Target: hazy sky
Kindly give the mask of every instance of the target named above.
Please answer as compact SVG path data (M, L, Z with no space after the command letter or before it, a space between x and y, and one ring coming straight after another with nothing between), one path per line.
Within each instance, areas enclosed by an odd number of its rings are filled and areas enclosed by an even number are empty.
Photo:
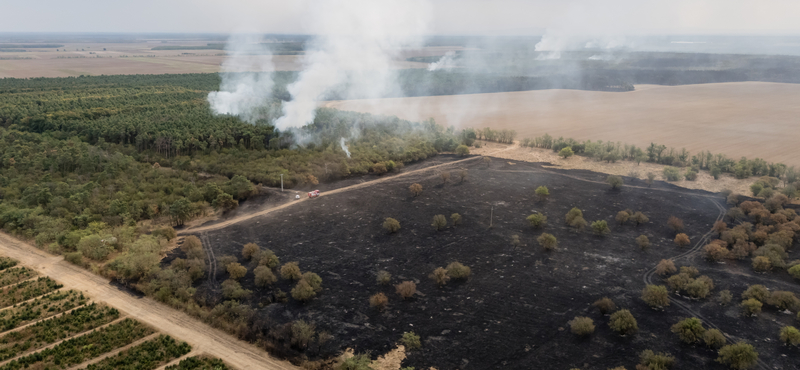
M564 28L576 32L663 33L800 34L800 1L796 0L502 0L430 0L430 32L436 34L540 34L544 28ZM136 0L0 0L0 32L221 32L246 31L272 33L308 33L314 26L308 24L306 15L320 0Z

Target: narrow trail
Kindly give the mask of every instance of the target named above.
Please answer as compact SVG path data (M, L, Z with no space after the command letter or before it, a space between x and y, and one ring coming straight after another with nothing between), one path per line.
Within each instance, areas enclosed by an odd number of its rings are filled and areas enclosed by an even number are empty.
M217 280L216 278L217 274L217 261L214 254L210 241L206 232L203 232L200 237L202 242L202 246L207 256L208 263L209 267L208 271L209 275L209 280L212 284L212 286L216 286Z
M235 217L228 220L207 226L191 227L178 231L178 234L195 234L222 229L231 225L235 224L287 208L309 201L309 198L302 198L299 200L293 200L278 206L246 214ZM475 156L469 158L441 164L402 173L340 188L322 193L320 197L342 193L363 188L390 181L407 176L462 163L475 160L483 156ZM504 148L485 155L488 156L517 147L517 143Z
M202 352L224 360L234 368L245 369L295 370L299 368L286 361L282 361L271 357L262 349L252 344L240 340L185 313L146 297L140 297L132 294L128 291L111 285L108 280L89 271L64 261L63 257L51 255L33 246L0 232L0 255L15 259L22 265L30 268L63 284L65 288L82 291L93 300L105 303L118 309L121 313L153 327L163 333L190 344L195 351Z

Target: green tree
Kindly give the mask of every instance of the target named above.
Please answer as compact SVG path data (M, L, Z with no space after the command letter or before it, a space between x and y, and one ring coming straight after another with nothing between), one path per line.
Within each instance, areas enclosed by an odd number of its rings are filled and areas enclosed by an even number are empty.
M545 186L540 186L535 189L535 193L536 197L540 200L545 200L550 195L549 193L549 189Z
M581 317L577 316L569 322L570 327L573 334L580 336L586 336L591 334L595 331L595 326L592 319L587 317Z
M230 194L225 193L221 193L212 201L212 206L217 209L221 210L224 212L228 212L233 210L238 207L238 201L233 198Z
M462 156L462 157L470 154L469 148L465 145L460 145L456 148L455 152L457 155Z
M170 205L169 209L170 215L173 220L178 226L182 226L187 220L191 219L192 215L192 207L191 202L187 199L182 197L177 200Z
M557 241L556 237L551 234L547 233L543 233L537 238L537 242L546 250L551 251L557 248Z
M638 330L638 325L636 320L630 312L631 311L623 309L618 311L611 315L609 323L610 328L618 333L622 335L628 335L636 333Z
M420 337L413 332L405 332L402 337L400 341L408 350L412 350L417 349L421 347L421 342Z
M800 346L800 331L796 328L792 326L786 326L780 329L779 337L781 341L788 345Z
M742 342L724 346L718 351L719 357L715 360L722 364L727 365L734 369L740 370L744 369L748 369L754 366L758 360L758 354L752 345Z
M597 221L592 222L591 226L594 233L597 235L603 236L611 232L606 221L604 220L595 220Z
M261 287L265 287L274 283L278 280L270 268L266 266L258 266L254 269L255 281L256 286Z
M571 147L563 147L559 152L559 156L564 157L562 158L566 159L574 155L574 152Z
M622 188L623 184L623 179L619 176L614 175L610 175L609 177L608 175L606 182L610 185L613 190L618 190Z
M528 216L526 219L532 227L537 228L542 228L546 225L547 218L546 216L540 213L536 213Z
M692 317L680 321L671 327L672 332L678 334L682 342L689 344L693 344L699 342L703 339L706 330L703 326L701 321L698 318Z
M665 286L661 285L647 285L644 289L641 296L642 300L653 308L660 309L664 307L669 306L669 298L667 290Z

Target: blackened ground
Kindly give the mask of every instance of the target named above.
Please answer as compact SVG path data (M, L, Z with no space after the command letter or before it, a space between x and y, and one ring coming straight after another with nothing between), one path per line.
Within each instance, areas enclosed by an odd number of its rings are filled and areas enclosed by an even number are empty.
M405 331L413 331L422 337L423 349L411 352L403 366L446 369L604 369L616 366L635 367L640 352L646 349L671 353L677 358L676 369L722 369L713 350L681 344L669 326L691 314L674 303L661 312L651 309L639 299L648 272L659 260L686 253L705 235L726 207L722 195L683 189L659 181L650 189L642 181L627 179L622 191L612 191L604 182L606 175L591 172L550 169L537 164L494 159L488 166L479 160L468 162L469 179L460 184L454 168L449 182L443 186L439 175L428 172L318 199L209 233L207 240L217 257L228 254L241 258L241 246L252 241L280 256L281 262L298 261L302 270L315 272L322 276L324 291L309 303L268 304L273 291L254 288L252 269L241 282L255 293L251 303L261 317L274 324L300 319L315 322L320 330L330 331L336 338L322 350L322 356L351 347L358 352L371 351L375 356L391 349ZM695 301L673 295L673 299L720 328L725 333L754 344L766 369L796 369L800 352L777 343L778 330L794 318L767 307L758 318L742 318L736 303L747 284L761 283L772 289L798 291L798 285L786 273L754 274L748 262L708 263L695 253L676 261L677 265L692 265L715 280L714 298L720 290L731 289L735 303L724 308L711 299ZM590 306L603 295L612 298L619 307L629 309L638 320L640 332L623 338L610 331L607 319ZM573 207L582 208L586 221L607 220L612 232L604 237L594 236L588 229L577 234L564 224L564 215ZM436 268L457 260L472 268L472 276L467 282L452 282L441 289L427 277ZM558 237L558 251L547 253L535 241L542 231L529 228L524 217L540 211L549 217L544 231ZM391 286L377 286L374 275L381 269L393 274L393 285L407 279L417 282L418 293L412 300L402 301ZM569 331L568 321L577 316L590 316L598 328L589 339L579 339ZM682 219L694 245L681 249L672 242L675 234L665 225L671 215ZM651 222L637 227L632 224L616 225L614 215L624 209L644 212ZM431 225L433 215L461 213L464 224L437 232ZM367 298L382 291L391 299L384 313L370 308ZM215 282L200 285L201 294L219 294L219 283L228 277L222 268L218 270ZM381 225L386 216L396 218L402 224L398 234L386 234ZM532 191L541 184L548 187L551 195L547 201L535 201ZM649 236L652 246L642 253L633 239L642 234ZM408 185L419 181L425 191L417 198L410 196ZM512 235L520 235L523 246L515 251L510 242ZM287 293L293 285L281 279L276 286ZM789 259L799 258L795 248ZM658 276L651 280L662 285Z

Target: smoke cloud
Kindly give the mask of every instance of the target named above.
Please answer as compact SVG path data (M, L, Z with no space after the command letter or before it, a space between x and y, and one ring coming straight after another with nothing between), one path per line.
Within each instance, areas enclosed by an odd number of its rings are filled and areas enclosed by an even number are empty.
M446 70L448 71L453 69L456 65L455 59L455 55L456 55L454 51L448 51L445 55L436 62L430 63L428 67L428 71Z
M316 4L310 15L310 33L318 35L309 45L302 60L303 69L296 81L287 87L293 99L283 104L282 109L283 116L274 123L281 130L303 126L313 121L318 102L327 93L335 89L345 98L369 96L381 96L398 89L394 70L390 69L393 59L399 56L403 48L418 46L427 32L431 13L430 4L424 0L326 0Z
M345 143L345 138L342 137L340 140L340 144L341 148L346 154L349 159L351 156L351 154L346 144Z
M213 112L221 115L225 114L239 116L242 120L253 123L260 118L258 112L261 107L265 106L270 98L273 86L271 74L274 70L271 53L266 44L259 43L260 38L254 35L234 35L228 40L225 49L229 54L222 66L220 91L210 92L207 99Z

